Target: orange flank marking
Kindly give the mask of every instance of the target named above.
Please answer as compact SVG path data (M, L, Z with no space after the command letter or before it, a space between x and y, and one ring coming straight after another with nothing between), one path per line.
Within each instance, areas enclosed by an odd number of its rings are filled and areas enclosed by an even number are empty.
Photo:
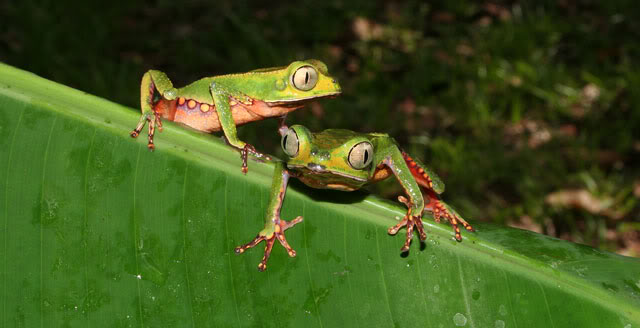
M162 116L169 120L184 124L200 131L207 132L221 131L221 125L219 121L218 115L211 115L216 109L214 104L210 104L198 103L195 99L191 99L183 97L178 97L171 101L173 106L169 116ZM268 104L262 101L254 100L251 106L246 106L234 100L230 100L229 104L233 109L231 112L233 119L237 126L270 117L280 117L302 106L288 104L284 105L280 105ZM193 115L197 105L200 106L197 115ZM175 109L179 106L179 110ZM203 111L208 108L208 111Z

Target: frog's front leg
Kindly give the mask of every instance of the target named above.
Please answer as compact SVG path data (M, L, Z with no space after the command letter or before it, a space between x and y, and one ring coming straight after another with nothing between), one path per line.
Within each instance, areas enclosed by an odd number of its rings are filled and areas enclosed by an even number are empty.
M424 191L423 196L428 201L425 207L433 212L434 218L436 222L440 222L440 218L446 218L452 226L455 232L455 239L460 242L462 239L458 225L460 223L469 231L475 231L468 222L463 219L458 213L440 199L438 194L444 192L444 185L436 174L421 163L416 159L411 158L408 154L403 152L402 155L412 174L420 186L422 186Z
M268 155L258 152L253 146L238 139L237 134L236 125L232 115L230 101L230 97L242 101L250 101L251 99L242 93L236 92L224 86L219 82L214 81L210 85L210 92L212 96L220 123L226 139L227 143L240 150L242 162L241 171L246 174L248 171L247 162L249 154L259 159L272 160Z
M280 212L283 203L290 174L284 167L284 163L278 161L275 166L274 175L271 190L271 197L267 209L265 226L251 242L234 248L237 254L242 254L246 250L255 246L264 240L266 244L265 247L264 255L258 267L258 271L263 271L268 267L266 265L276 239L281 243L291 257L295 257L296 253L286 240L284 233L285 231L303 220L302 216L298 216L294 220L288 221L280 219Z
M397 224L388 229L389 234L394 235L403 227L407 227L407 234L404 245L401 249L402 253L408 251L413 237L413 231L415 227L418 231L420 240L426 240L426 234L421 220L424 209L424 201L419 186L413 177L404 160L400 151L394 147L387 147L389 153L385 155L382 163L391 169L393 173L407 194L408 199L402 196L398 197L398 200L407 206L407 212L403 219Z
M148 70L143 76L141 83L141 108L142 114L136 127L130 134L134 139L138 136L146 123L149 122L148 143L148 147L151 151L155 148L153 140L156 126L162 130L161 113L156 112L156 105L160 99L172 100L177 96L177 91L173 86L166 74L162 72L154 70Z
M389 234L394 235L403 227L407 226L407 236L404 244L400 251L405 252L409 250L410 244L413 237L413 232L414 226L418 231L420 240L426 240L426 233L425 233L421 217L421 215L418 216L412 215L413 204L406 198L400 195L397 199L408 207L407 213L399 223L389 228L388 231Z

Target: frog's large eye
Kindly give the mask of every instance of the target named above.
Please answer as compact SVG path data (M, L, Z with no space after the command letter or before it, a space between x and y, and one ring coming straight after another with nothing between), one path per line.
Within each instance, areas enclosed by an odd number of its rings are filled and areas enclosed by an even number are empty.
M292 77L292 83L294 87L300 90L305 91L312 90L310 89L314 88L318 80L318 74L314 67L308 66L302 66L295 71Z
M349 164L355 169L362 169L368 166L371 162L373 158L373 149L372 145L368 142L361 142L352 147L349 153L348 158Z
M281 141L282 147L285 153L286 154L291 157L295 157L298 153L299 147L299 141L298 137L296 133L293 129L289 129L285 135L283 136Z

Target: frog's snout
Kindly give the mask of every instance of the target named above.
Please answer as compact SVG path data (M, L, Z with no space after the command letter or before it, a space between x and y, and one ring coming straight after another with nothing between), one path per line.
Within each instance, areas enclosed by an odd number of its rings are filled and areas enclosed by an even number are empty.
M341 87L339 83L334 79L332 79L332 81L337 92L340 93L342 92Z
M315 172L321 172L325 171L326 167L323 165L318 164L314 163L309 163L307 166L309 169Z

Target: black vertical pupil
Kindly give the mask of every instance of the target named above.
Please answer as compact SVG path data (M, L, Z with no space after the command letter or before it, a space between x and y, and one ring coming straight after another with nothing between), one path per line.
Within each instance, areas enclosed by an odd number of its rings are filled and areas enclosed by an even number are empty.
M286 147L287 142L288 134L284 136L282 143L283 148L286 150L287 150Z
M368 152L369 151L365 150L364 155L364 160L363 164L366 163L367 163L368 159Z
M305 71L305 84L307 84L309 79L309 72L307 71Z

